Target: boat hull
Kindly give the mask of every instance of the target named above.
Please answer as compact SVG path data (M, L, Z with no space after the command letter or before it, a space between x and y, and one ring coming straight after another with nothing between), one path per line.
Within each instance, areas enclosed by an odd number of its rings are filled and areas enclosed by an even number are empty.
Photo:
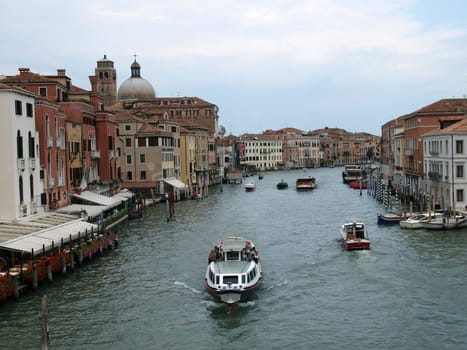
M380 214L378 217L377 224L380 225L395 225L400 223L400 221L404 219L402 216L396 215L387 215Z
M206 279L205 282L206 288L209 293L214 299L215 301L224 303L229 304L233 304L241 302L246 302L252 300L256 292L261 286L262 279L260 279L256 285L247 289L239 290L228 289L226 290L218 290L209 286L209 285Z
M370 241L365 239L361 239L363 240L344 240L344 248L349 251L358 250L369 250L370 248Z

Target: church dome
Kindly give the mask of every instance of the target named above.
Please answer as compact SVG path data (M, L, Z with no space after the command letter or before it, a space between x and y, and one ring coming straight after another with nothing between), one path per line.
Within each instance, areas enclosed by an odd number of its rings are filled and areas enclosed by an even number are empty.
M140 99L155 98L156 96L155 91L152 85L146 79L142 78L140 73L141 67L135 60L131 66L131 77L124 81L121 85L118 90L118 100Z

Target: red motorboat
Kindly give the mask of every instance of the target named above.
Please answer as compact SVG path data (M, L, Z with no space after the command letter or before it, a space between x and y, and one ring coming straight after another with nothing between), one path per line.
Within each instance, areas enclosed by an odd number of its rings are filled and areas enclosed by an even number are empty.
M355 180L357 181L353 181L349 182L348 186L354 189L367 189L367 181L363 181Z
M343 242L344 248L349 251L356 250L366 250L370 249L370 241L367 234L364 223L357 222L353 221L355 222L347 223L343 224L341 228L341 234Z

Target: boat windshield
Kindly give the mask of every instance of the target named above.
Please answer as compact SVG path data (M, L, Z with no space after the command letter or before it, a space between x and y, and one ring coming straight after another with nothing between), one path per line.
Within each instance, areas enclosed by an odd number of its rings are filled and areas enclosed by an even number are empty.
M236 275L226 275L228 276L223 276L223 283L226 284L238 284L238 276Z
M229 261L239 261L240 259L240 252L238 251L227 251L226 254L226 260Z

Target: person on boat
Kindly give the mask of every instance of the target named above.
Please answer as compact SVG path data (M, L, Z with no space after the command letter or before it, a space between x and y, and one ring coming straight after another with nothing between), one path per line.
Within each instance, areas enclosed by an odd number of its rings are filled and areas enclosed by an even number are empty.
M216 247L213 249L212 249L209 255L208 260L208 264L209 264L214 261L218 260L218 248Z
M256 261L254 262L257 263L258 263L259 257L259 255L255 247L253 246L250 252L250 260Z

